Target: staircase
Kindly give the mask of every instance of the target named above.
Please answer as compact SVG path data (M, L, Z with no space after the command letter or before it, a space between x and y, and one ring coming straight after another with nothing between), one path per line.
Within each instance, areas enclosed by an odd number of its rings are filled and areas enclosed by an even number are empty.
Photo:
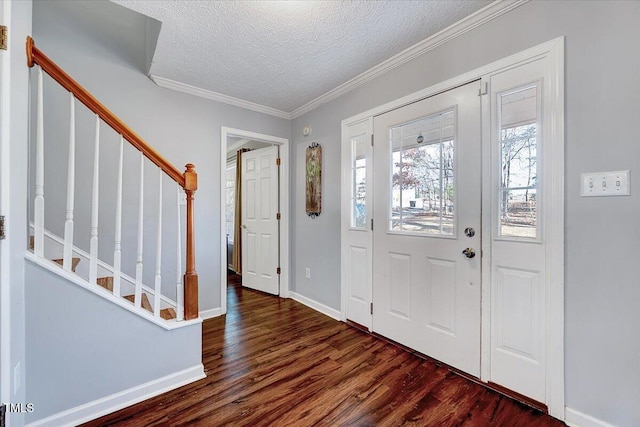
M193 210L194 194L197 189L197 175L193 164L187 164L185 172L181 172L170 163L37 48L32 38L27 38L28 65L37 70L37 111L35 161L35 188L33 202L33 216L28 257L45 268L167 329L174 329L198 319L198 278L195 268L194 214ZM45 210L45 170L44 77L45 73L69 93L69 116L68 167L66 173L66 212L63 237L59 236L45 228L45 218L51 224ZM108 265L98 253L99 243L104 247L98 228L101 203L100 184L100 127L105 124L119 135L118 157L115 185L116 205L113 215L114 232L112 238L113 251L108 258L114 261ZM75 106L78 101L95 114L95 131L93 143L93 174L90 212L75 210L76 157L76 117ZM123 188L138 188L135 272L130 268L131 275L126 274L123 264L123 242L123 232L123 215L135 211L129 204L123 213ZM158 191L155 195L158 199L154 247L155 261L153 280L144 274L144 247L143 240L145 225L144 200L149 191ZM163 226L168 216L163 201L163 182L168 178L176 183L175 202L172 214L176 214L175 236L163 236ZM126 181L123 172L125 161L125 144L129 144L138 151L139 179L132 183ZM84 219L90 217L89 252L74 245L75 219L82 214ZM149 190L145 178L145 165L158 168L157 188ZM162 264L163 250L168 247L175 255L175 268L171 269ZM183 250L181 219L183 215L186 230ZM175 299L166 295L175 293ZM173 240L167 247L166 240Z

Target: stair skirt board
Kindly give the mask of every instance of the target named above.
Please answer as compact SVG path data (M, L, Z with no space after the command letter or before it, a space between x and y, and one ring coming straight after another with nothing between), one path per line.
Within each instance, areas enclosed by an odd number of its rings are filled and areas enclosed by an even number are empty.
M106 299L123 308L167 330L172 330L203 322L201 318L194 319L186 321L176 321L175 318L171 320L166 319L161 311L161 318L156 318L153 313L146 310L141 310L135 307L131 302L124 298L113 295L110 291L101 286L96 286L95 284L91 284L75 274L61 269L59 265L50 260L40 258L28 250L25 254L25 259L62 277L101 297ZM169 315L170 311L165 311L165 316Z
M63 239L56 235L45 229L44 231L45 243L45 258L54 259L59 259L62 255L64 243ZM73 250L74 258L74 266L87 264L83 267L85 270L85 279L88 275L88 263L90 258L89 254L74 246ZM97 261L98 267L98 275L103 277L98 277L98 284L104 288L113 291L99 281L106 279L113 274L113 267L98 259ZM125 274L121 273L121 280L122 292L126 292L125 288L129 286L132 290L135 285L135 280ZM161 296L162 302L170 306L176 306L176 302L162 294ZM143 284L142 290L147 292L153 295L153 289ZM33 254L34 235L30 235L30 249ZM30 232L33 233L34 223L30 222ZM82 260L86 261L80 265ZM76 262L77 257L80 261Z
M206 377L203 364L199 364L192 367L148 382L123 391L76 407L27 424L28 427L54 426L58 427L67 426L75 426L92 420L132 405L199 380Z

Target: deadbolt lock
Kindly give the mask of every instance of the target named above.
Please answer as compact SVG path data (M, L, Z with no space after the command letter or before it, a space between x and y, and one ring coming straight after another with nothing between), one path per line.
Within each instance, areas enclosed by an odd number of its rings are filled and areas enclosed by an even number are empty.
M465 228L464 233L466 236L470 238L474 236L475 235L475 231L474 228L470 227L466 227L468 228Z

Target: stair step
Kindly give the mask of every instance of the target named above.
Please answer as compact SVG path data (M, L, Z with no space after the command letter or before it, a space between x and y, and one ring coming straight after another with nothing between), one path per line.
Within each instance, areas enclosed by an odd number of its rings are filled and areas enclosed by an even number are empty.
M73 257L72 260L72 265L71 269L74 273L77 266L81 259L79 258ZM63 259L53 259L52 261L60 265L61 267L63 264Z
M141 306L148 311L153 313L153 309L151 305L148 297L146 293L142 292L142 297ZM126 295L128 296L124 296L124 298L131 302L135 303L135 295Z
M107 277L101 277L96 280L97 284L102 287L108 290L109 291L113 292L113 278L114 277L111 276Z
M167 320L171 320L176 318L177 317L176 312L174 309L169 307L161 310L160 315L163 319Z

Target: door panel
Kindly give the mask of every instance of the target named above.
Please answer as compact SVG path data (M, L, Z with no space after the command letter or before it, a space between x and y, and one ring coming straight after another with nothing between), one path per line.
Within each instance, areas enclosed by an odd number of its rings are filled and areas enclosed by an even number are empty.
M438 328L444 331L455 334L455 264L454 262L430 258L427 258L427 281L429 304L427 315L427 324L431 327Z
M242 282L243 286L277 295L279 294L279 278L276 272L279 264L279 248L277 211L278 207L278 167L276 163L278 156L278 146L273 146L242 153L242 215L243 242L242 247L242 263L243 267Z
M374 216L376 221L373 233L373 331L475 376L480 375L480 208L481 204L480 145L480 101L477 95L479 85L477 81L384 114L374 119L375 144L374 149ZM470 247L478 253L477 257L467 258L461 252ZM460 231L472 226L476 231L470 238Z

